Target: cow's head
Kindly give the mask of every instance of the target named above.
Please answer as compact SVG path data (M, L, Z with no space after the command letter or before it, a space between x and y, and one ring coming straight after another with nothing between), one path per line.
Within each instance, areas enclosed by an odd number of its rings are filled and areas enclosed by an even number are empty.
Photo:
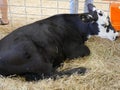
M96 7L92 4L88 4L88 7L89 15L90 13L93 18L93 23L97 23L98 25L99 33L98 31L98 36L102 37L103 38L107 38L113 41L114 40L118 37L118 31L117 33L111 24L109 16L103 11L98 9L96 9Z

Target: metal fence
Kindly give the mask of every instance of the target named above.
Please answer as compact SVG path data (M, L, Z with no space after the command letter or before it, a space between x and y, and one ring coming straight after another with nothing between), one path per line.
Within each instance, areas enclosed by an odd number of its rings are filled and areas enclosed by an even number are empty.
M10 23L11 26L13 27L17 25L18 26L24 25L35 21L38 20L42 19L55 14L65 13L69 13L69 0L8 0L9 11L8 12ZM94 0L94 4L99 8L103 9L104 11L108 12L109 10L108 11L109 6L107 2L104 2L100 0ZM84 0L79 0L79 12L80 14L83 10L84 4Z

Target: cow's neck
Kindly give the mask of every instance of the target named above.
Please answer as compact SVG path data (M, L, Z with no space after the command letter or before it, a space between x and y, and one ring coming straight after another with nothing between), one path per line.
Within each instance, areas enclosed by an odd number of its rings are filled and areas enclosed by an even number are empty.
M89 22L86 28L88 33L88 35L98 35L99 29L98 30L98 25L99 24L95 23L90 22L90 24Z

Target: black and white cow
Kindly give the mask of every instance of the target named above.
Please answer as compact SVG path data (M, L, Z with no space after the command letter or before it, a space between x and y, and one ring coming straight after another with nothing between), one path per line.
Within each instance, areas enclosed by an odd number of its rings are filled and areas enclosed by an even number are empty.
M19 28L15 30L11 33L2 39L0 41L0 74L6 76L15 74L20 75L29 75L33 74L42 75L49 75L53 72L56 67L60 65L64 60L69 59L86 56L90 54L90 50L89 49L84 43L90 35L98 35L98 36L107 38L111 40L115 40L117 36L117 34L111 25L108 17L102 11L98 10L91 4L88 5L88 6L90 13L88 14L64 14L56 15L33 23Z
M111 24L109 16L104 12L98 9L95 9L97 8L93 5L92 4L88 4L89 13L90 13L94 20L93 24L97 24L97 28L94 27L94 25L90 26L93 31L94 29L93 33L94 32L98 33L96 35L102 38L106 38L113 41L114 39L115 41L117 36L118 37L119 36L118 31L117 33Z

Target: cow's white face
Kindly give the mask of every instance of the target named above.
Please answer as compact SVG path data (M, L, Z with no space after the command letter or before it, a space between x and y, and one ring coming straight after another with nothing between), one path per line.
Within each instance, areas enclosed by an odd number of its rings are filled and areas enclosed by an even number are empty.
M98 16L98 20L96 22L98 23L98 27L100 32L99 31L98 36L102 37L103 38L107 38L111 40L115 40L118 35L118 32L115 32L115 31L110 22L110 20L107 14L104 12L100 10L96 10Z
M109 39L113 41L114 40L118 37L118 31L117 33L111 24L110 20L107 14L104 12L100 10L96 9L97 8L93 5L91 4L89 5L88 6L89 11L92 15L94 19L95 17L95 21L98 25L99 33L98 31L98 36L102 37L100 38L105 38Z

